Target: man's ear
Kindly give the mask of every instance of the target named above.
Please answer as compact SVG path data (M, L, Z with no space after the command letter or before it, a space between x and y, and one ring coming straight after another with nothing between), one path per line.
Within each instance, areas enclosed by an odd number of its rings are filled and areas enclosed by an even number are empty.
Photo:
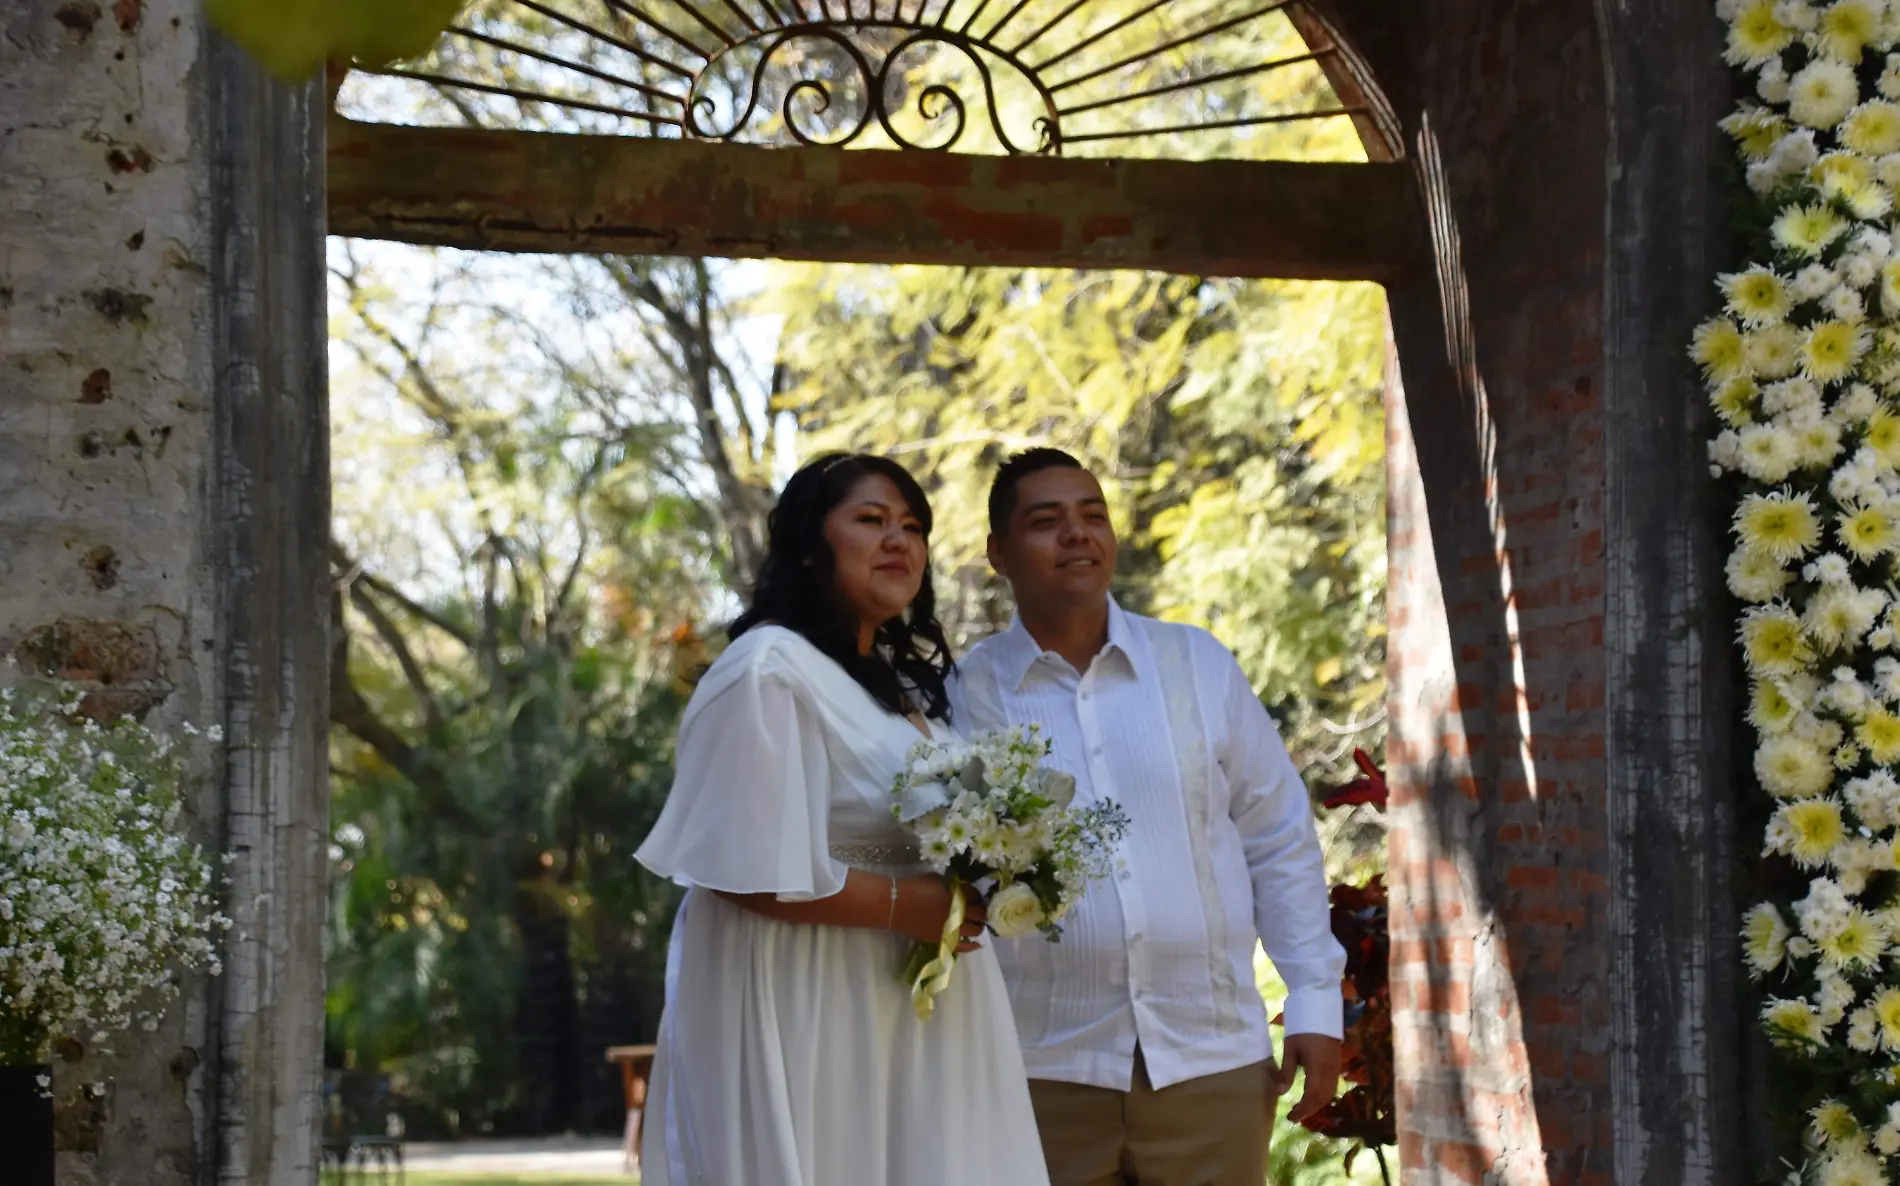
M1001 545L997 535L993 532L987 536L986 550L989 563L995 573L1007 581L1008 575Z

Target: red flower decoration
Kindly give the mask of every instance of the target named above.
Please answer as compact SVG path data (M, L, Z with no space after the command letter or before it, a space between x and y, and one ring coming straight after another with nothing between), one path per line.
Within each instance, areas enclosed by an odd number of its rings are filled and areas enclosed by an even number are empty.
M1382 810L1387 806L1388 788L1385 776L1363 749L1354 749L1354 761L1362 773L1361 777L1327 794L1321 802L1327 809L1367 804Z

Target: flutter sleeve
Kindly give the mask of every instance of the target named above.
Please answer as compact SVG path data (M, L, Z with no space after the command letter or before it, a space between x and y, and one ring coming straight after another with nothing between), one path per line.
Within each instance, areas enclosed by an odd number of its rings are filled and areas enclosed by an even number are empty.
M680 884L739 894L771 893L788 902L825 898L842 890L848 867L830 856L828 838L829 762L818 712L796 673L769 640L740 639L702 679L683 718L677 744L675 779L659 819L635 856L647 868Z

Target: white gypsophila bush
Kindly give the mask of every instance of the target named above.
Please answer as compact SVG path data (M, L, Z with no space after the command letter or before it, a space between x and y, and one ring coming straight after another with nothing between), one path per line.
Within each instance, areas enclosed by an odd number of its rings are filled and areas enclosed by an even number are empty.
M106 724L75 721L76 702L26 688L0 688L0 1065L45 1062L53 1040L64 1037L95 1046L134 1025L150 1032L179 988L178 973L185 969L220 970L214 943L229 922L216 909L214 862L178 832L184 755L176 742L132 719ZM184 726L186 737L218 738Z
M1745 71L1749 98L1722 124L1739 145L1759 224L1749 267L1719 279L1726 313L1699 326L1692 346L1723 427L1709 449L1714 473L1735 479L1728 587L1745 606L1738 628L1749 678L1754 774L1770 800L1763 852L1789 889L1769 893L1747 913L1743 936L1748 970L1762 985L1762 1024L1786 1057L1770 1085L1781 1145L1767 1176L1834 1186L1879 1186L1900 1172L1900 717L1900 287L1900 259L1895 250L1895 194L1900 191L1900 54L1900 8L1886 0L1720 0L1729 63Z

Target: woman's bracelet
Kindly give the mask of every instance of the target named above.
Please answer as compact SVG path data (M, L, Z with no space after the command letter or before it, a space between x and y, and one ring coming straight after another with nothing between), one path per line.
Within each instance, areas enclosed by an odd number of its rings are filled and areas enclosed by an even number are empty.
M886 930L894 930L895 912L899 901L900 881L893 875L890 879L891 886L889 915Z

